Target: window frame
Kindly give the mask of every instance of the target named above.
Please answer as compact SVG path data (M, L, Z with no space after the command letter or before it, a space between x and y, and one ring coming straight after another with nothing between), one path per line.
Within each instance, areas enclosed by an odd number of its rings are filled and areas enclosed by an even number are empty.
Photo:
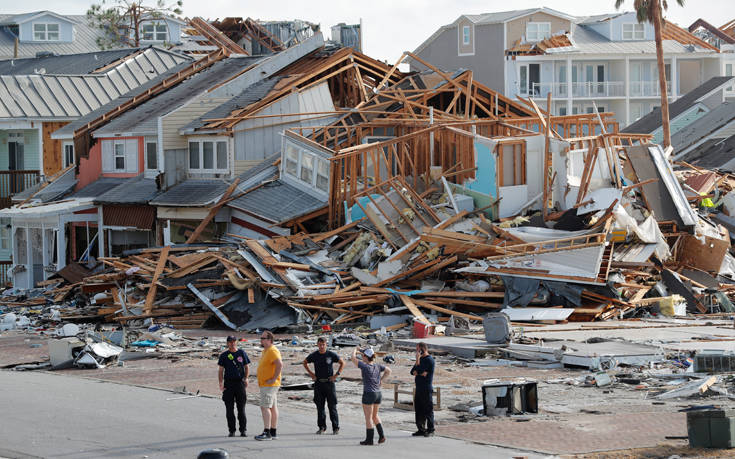
M724 62L723 76L735 76L735 62ZM735 91L735 84L726 88L725 89L726 92L731 92ZM728 69L729 66L729 71Z
M62 157L64 168L68 167L73 164L75 164L76 157L76 153L74 150L74 146L73 142L62 142ZM71 153L71 161L69 161L68 154Z
M57 23L33 22L32 27L33 41L37 41L50 42L60 41L60 25ZM36 31L37 27L42 27L44 31ZM56 30L54 31L50 31L50 26L54 26ZM55 34L55 38L51 38L51 34ZM42 37L37 36L37 33L42 35Z
M113 166L112 173L124 173L127 171L126 164L126 146L124 140L114 140L113 143L112 154L113 162ZM121 168L118 167L117 159L122 159L122 163L123 167ZM122 153L120 156L118 153L118 145L122 146Z
M328 194L330 183L330 167L329 160L323 157L318 154L303 148L293 143L288 142L284 152L282 172L292 180L296 181L302 185L307 186L320 194ZM304 168L304 159L307 155L311 162L311 168ZM311 176L309 181L302 178L305 171L310 169ZM293 159L288 157L295 153L295 164L294 164ZM290 163L295 165L295 174L291 166ZM326 185L324 190L319 184ZM326 171L326 175L322 173Z
M229 141L228 137L205 137L207 138L196 139L189 138L187 145L187 167L190 172L197 173L222 174L230 174ZM212 148L212 168L205 168L205 144L211 144ZM191 167L192 152L191 147L192 144L197 144L198 152L198 168ZM225 168L219 168L219 151L218 144L224 144L224 150L223 154L226 161Z
M462 28L462 35L463 41L462 39L463 46L466 46L471 44L471 30L469 25L463 25Z
M497 187L517 186L528 185L526 165L527 159L526 142L522 140L514 140L510 141L502 141L497 144L497 163L496 167L497 175ZM512 147L511 153L513 160L513 184L505 184L503 158L505 155L504 147ZM520 156L520 170L517 169L518 165L515 159L517 155ZM520 183L517 184L516 177L519 173Z
M144 163L144 170L158 170L158 160L157 145L157 141L144 139L144 156L145 154ZM153 151L153 156L155 164L153 168L149 167L149 163L150 159L149 158L151 153L149 149L149 145L153 145L154 150Z
M643 23L633 22L623 23L621 31L621 40L628 41L645 40L645 26ZM632 30L625 31L629 26ZM629 35L626 39L626 34L627 32ZM640 28L640 30L637 29ZM637 33L640 32L640 34Z
M531 21L531 22L526 23L526 42L538 42L550 37L551 37L551 22L535 22ZM544 29L548 28L548 34L542 37L541 30L541 26L544 26ZM530 29L533 25L536 28L534 38L531 37Z
M164 21L150 21L141 24L139 32L141 37L141 41L150 42L165 42L168 38L169 31L168 28L168 24ZM152 29L149 31L145 30L148 28ZM164 38L159 38L160 34Z

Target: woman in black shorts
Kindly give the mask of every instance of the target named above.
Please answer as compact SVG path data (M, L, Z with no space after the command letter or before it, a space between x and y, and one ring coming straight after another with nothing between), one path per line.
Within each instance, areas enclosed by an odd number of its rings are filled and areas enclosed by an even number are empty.
M357 355L357 348L354 348L351 358L352 362L361 370L363 381L363 386L362 405L365 417L366 427L366 439L360 442L361 445L374 445L374 431L377 430L379 436L378 443L385 443L385 438L383 429L378 413L379 407L382 400L381 385L381 381L383 377L388 377L391 372L390 368L375 362L375 352L370 348L365 349L362 353L362 360L358 360Z

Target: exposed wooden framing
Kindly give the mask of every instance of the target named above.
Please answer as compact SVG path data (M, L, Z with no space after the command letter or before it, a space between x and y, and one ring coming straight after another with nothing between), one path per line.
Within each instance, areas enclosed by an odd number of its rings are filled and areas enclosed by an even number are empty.
M157 265L151 282L151 286L147 293L144 305L144 313L148 314L151 312L156 293L158 280L165 267L169 254L170 246L165 246L161 251Z

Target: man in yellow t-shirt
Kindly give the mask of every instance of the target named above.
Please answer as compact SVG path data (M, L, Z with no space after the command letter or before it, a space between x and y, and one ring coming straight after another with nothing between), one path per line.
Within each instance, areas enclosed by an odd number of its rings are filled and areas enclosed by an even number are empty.
M281 373L283 365L280 352L273 343L274 339L272 332L268 331L264 331L260 337L261 343L264 349L257 370L257 378L260 389L260 407L264 424L264 429L263 433L255 437L256 440L273 440L277 438L276 429L278 417L277 398L277 393L281 384Z

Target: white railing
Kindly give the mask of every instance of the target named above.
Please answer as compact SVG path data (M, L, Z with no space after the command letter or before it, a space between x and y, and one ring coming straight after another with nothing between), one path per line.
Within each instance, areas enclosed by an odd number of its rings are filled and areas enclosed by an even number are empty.
M661 95L659 81L655 80L656 81L630 81L630 97L646 97L659 96ZM667 82L667 94L671 96L671 82Z
M625 87L624 82L618 81L608 81L606 82L572 82L572 96L583 98L588 97L592 98L601 97L625 97ZM533 93L532 95L536 97L542 97L551 92L552 96L564 98L569 97L568 83L533 83L532 87Z

